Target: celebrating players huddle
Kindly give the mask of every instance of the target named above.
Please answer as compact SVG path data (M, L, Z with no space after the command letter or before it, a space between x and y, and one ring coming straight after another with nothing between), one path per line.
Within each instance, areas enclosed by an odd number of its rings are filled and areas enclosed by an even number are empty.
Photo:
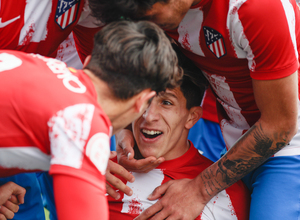
M22 0L16 5L13 1L1 0L0 5L0 168L0 219L40 219L39 214L44 212L40 194L38 175L49 171L50 188L54 190L55 209L51 210L52 219L227 219L298 219L300 211L297 205L300 194L299 174L300 166L300 128L299 91L300 10L295 0L239 0L235 1L219 0L62 0L30 1ZM227 151L214 163L203 156L188 139L189 131L202 116L202 100L206 95L207 86L211 88L217 101L217 112ZM66 49L79 63L84 69L71 68ZM110 139L115 133L117 141L117 155L110 151ZM199 129L199 136L205 133Z

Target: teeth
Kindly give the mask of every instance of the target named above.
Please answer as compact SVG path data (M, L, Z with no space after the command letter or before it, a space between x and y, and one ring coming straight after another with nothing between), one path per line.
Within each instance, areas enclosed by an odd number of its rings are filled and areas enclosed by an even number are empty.
M143 128L142 132L148 135L153 135L160 134L163 132L158 131L150 130L152 131L144 129Z

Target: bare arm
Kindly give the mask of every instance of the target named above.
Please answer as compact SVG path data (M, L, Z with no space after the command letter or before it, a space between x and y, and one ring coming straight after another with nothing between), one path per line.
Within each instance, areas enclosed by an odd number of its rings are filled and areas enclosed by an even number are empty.
M206 186L206 191L208 195L212 195L217 190L226 188L233 183L240 179L252 170L264 162L264 161L287 145L295 134L297 130L298 98L298 73L296 72L290 76L277 80L265 81L253 80L253 87L256 103L261 112L261 117L251 128L233 147L225 156L210 168L200 175L203 182Z
M165 194L157 203L143 212L137 219L145 219L156 214L152 219L173 219L176 215L176 219L193 219L199 215L208 201L215 195L222 190L228 187L243 177L252 170L260 165L271 156L287 145L295 134L297 130L298 98L298 73L297 72L287 77L276 80L263 81L253 80L253 89L257 105L261 112L261 117L236 143L221 159L209 167L192 180L180 180L169 182L159 187L154 191L149 199L156 199ZM181 201L185 202L184 206Z

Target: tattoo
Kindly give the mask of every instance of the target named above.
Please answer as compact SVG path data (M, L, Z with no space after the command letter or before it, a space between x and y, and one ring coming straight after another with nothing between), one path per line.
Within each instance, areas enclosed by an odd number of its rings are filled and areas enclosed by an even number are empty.
M264 159L261 157L252 157L252 158L248 160L244 159L234 160L226 159L222 164L221 159L218 163L219 171L218 169L217 174L221 174L224 182L229 185L235 182L240 179L240 177L245 175L251 170L257 167L257 165L261 163Z
M272 155L277 152L285 146L287 145L286 140L286 139L282 137L283 135L279 135L279 139L281 136L282 138L282 140L286 142L279 142L275 143L273 149L272 146L275 140L272 140L264 134L263 130L261 126L253 126L252 131L253 129L254 134L253 134L256 144L255 142L254 149L255 149L254 152L263 157L266 158L270 157Z
M248 136L252 133L255 141L254 146L254 152L259 155L257 156L244 157L236 160L231 160L225 155L223 159L218 162L218 168L217 174L221 174L223 181L227 184L231 184L235 182L257 167L262 163L269 157L284 147L288 143L282 142L277 142L277 143L265 134L261 126L254 126L250 129L253 131L244 135ZM280 134L279 137L273 139L277 139L286 140ZM237 153L238 149L234 147L232 153Z
M211 196L229 186L234 183L264 162L268 158L281 149L287 144L287 133L273 134L273 136L269 136L265 133L260 125L254 125L244 136L239 142L240 147L236 146L234 147L217 162L218 169L217 169L210 167L201 173L201 178L205 189L208 195ZM239 156L233 156L238 159L231 159L233 155L241 155ZM217 179L216 176L222 177Z
M272 155L272 151L273 152L271 149L273 142L270 138L265 135L260 125L258 128L257 126L253 126L253 129L252 129L254 133L253 135L256 143L255 142L254 148L254 152L261 156L265 157L267 155Z

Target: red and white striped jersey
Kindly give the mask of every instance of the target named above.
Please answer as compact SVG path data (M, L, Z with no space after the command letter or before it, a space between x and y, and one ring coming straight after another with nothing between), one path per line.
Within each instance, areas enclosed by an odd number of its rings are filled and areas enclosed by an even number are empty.
M0 49L7 49L18 50L27 52L40 54L46 56L56 57L56 51L59 46L69 35L73 31L77 49L82 62L83 62L85 57L90 54L93 46L93 36L99 29L100 24L90 15L90 11L87 0L29 0L20 0L17 2L9 0L0 0Z
M203 70L217 96L220 125L228 149L260 118L260 112L256 105L253 94L252 79L263 80L279 79L293 74L299 67L300 33L300 14L298 6L294 0L203 0L196 5L192 6L183 19L176 30L166 32L178 42L187 56L195 62L197 66ZM288 145L275 155L300 155L300 137L299 132Z
M81 178L93 184L97 183L99 188L105 193L105 172L110 152L110 138L112 130L111 123L97 102L96 91L89 77L81 70L77 70L66 67L65 63L54 59L32 54L16 51L0 50L0 107L1 111L0 118L0 177L5 177L19 173L50 170L50 174L65 174Z
M133 196L128 196L119 191L121 196L120 199L116 200L109 196L108 197L110 216L110 220L132 220L144 210L152 205L157 201L150 201L147 198L155 188L172 179L193 178L213 163L211 161L200 154L191 143L190 149L185 154L178 158L164 162L155 169L147 173L132 173L135 177L134 183L126 182L123 178L123 182L133 190ZM200 216L195 219L201 220L223 219L230 220L248 220L250 204L250 195L248 190L241 180L230 187L220 192L207 203Z

